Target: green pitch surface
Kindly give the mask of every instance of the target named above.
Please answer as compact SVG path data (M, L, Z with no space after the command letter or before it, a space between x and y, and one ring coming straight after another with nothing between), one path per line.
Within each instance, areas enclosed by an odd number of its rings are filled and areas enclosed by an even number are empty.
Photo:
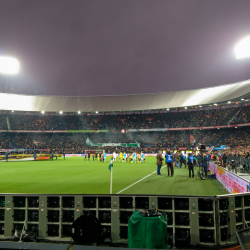
M110 158L109 156L106 162L102 163L98 161L85 161L81 157L73 158L60 159L51 161L34 161L12 162L0 162L0 174L1 178L0 185L0 193L18 193L55 194L109 194L110 190L110 172L108 169ZM197 178L188 179L188 169L174 169L174 177L168 177L167 171L166 167L161 170L162 176L156 175L156 161L155 157L146 157L146 163L142 164L114 162L113 173L113 194L119 193L124 194L148 194L171 195L187 195L210 196L225 194L226 192L218 181L214 180L207 180L203 181Z

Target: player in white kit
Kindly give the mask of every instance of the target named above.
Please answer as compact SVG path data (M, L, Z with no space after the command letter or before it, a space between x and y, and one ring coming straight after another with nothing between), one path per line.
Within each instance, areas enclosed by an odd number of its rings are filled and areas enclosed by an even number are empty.
M116 152L113 152L113 161L116 161Z

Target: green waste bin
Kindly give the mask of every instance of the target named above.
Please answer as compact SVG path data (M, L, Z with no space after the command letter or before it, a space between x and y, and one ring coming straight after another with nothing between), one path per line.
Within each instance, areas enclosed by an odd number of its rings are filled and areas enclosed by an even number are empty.
M152 217L145 217L140 214L139 211L134 211L128 222L128 248L135 248L158 249L168 249L167 240L167 216L165 213L160 216Z

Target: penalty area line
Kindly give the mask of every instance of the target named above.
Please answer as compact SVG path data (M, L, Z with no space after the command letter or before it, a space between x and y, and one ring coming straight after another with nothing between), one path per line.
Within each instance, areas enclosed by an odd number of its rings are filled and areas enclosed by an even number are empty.
M119 194L131 187L143 180L155 173L158 171L155 171L150 174L142 178L129 186L116 193L117 194ZM167 167L165 166L160 169Z

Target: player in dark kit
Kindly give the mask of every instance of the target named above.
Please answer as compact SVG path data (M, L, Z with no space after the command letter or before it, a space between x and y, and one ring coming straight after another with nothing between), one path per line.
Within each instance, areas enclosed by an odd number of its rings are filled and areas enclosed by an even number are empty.
M180 157L180 164L182 168L182 164L184 164L186 168L186 160L183 154L181 154Z
M33 156L34 157L34 161L36 161L36 158L37 156L35 152Z
M8 163L8 157L9 155L6 151L5 158L6 156L6 160Z
M104 161L104 157L102 153L101 155L100 160L100 162Z

